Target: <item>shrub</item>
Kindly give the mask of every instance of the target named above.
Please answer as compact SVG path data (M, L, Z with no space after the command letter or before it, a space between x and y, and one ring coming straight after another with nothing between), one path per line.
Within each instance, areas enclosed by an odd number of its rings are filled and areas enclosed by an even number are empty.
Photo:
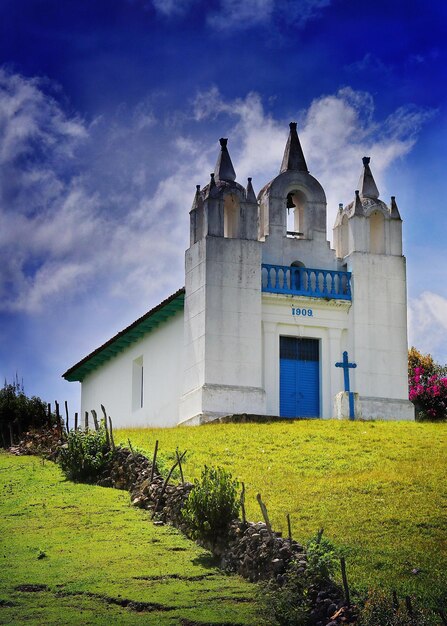
M317 534L309 540L306 550L307 556L307 576L315 582L321 582L330 580L334 573L339 562L334 545L327 539L323 538Z
M70 432L67 437L67 442L61 449L58 461L62 470L68 479L83 482L95 482L99 477L111 458L112 453L107 442L106 431L102 425L98 431L85 431L79 430Z
M260 586L258 594L262 615L268 618L269 622L283 626L307 626L309 623L310 612L312 607L309 595L309 588L307 576L299 571L296 563L292 563L287 572L287 576L285 582L280 587L274 580Z
M435 363L431 355L423 355L413 347L409 352L409 398L415 405L418 420L424 420L441 421L447 419L447 368Z
M11 384L5 380L3 388L0 391L0 444L5 447L9 445L9 427L12 426L14 434L25 432L31 428L39 428L50 425L47 412L47 406L45 402L38 397L27 397L25 393L23 383L16 378ZM51 416L52 423L54 423L54 416Z
M200 480L195 479L194 486L189 495L182 513L183 517L189 528L193 537L209 541L214 544L227 535L231 521L238 517L239 510L238 487L238 482L232 478L231 474L221 467L211 468L205 466Z
M398 607L394 606L392 597L390 593L386 593L380 590L373 590L369 592L363 609L360 614L359 622L359 626L429 626L436 623L429 611L413 607L411 615L407 609L404 601L400 601Z
M331 542L317 535L308 542L306 551L307 557L307 567L303 573L298 563L292 562L286 574L283 584L279 585L274 581L269 582L261 587L262 593L260 598L263 614L268 616L272 622L284 626L307 626L311 623L312 599L315 599L316 590L334 585L331 581L337 562L337 558L334 546Z

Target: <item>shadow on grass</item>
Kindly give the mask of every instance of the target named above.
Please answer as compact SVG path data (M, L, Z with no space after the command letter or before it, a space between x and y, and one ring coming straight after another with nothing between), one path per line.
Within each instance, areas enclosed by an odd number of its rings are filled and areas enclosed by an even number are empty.
M209 569L219 567L220 559L210 553L206 554L200 555L191 560L192 564L204 567Z

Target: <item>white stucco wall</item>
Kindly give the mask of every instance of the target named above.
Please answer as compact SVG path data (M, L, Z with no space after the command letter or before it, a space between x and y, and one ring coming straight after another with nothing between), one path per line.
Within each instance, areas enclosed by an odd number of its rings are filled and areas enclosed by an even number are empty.
M180 422L196 423L234 412L249 412L263 414L265 410L265 396L262 384L261 285L261 243L257 241L208 236L190 247L186 254L185 337L185 373L180 412Z
M335 363L341 360L343 350L347 349L348 315L351 303L347 301L336 300L328 301L321 299L263 293L262 301L263 337L264 350L263 355L263 383L265 387L267 399L266 413L270 415L280 415L280 336L311 338L320 340L320 417L331 418L333 411L333 399L336 393L343 389L342 371L335 367ZM293 315L292 307L312 311L312 315Z
M181 393L181 383L183 375L184 348L183 341L183 311L179 311L141 339L88 375L82 383L81 402L82 416L93 409L101 416L101 403L105 406L112 419L114 427L175 426L178 421L179 400ZM133 379L134 361L143 357L143 407L134 409L132 399L135 387Z

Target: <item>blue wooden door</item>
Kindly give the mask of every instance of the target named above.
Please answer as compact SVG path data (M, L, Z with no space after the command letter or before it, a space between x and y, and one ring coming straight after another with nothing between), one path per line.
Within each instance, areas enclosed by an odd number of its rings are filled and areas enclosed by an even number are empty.
M320 417L320 405L319 340L288 337L280 337L280 415L286 417Z

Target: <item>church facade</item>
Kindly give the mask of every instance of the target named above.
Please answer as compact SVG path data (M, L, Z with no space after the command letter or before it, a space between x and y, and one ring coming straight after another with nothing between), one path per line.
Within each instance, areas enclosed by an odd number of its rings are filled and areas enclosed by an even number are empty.
M326 229L326 198L322 186L309 172L294 123L292 122L279 175L266 185L256 197L250 178L245 188L237 182L226 139L220 139L220 151L214 172L205 188L198 185L190 214L190 245L185 254L185 286L64 373L65 380L82 382L81 407L82 413L105 406L117 426L172 426L178 424L199 424L225 415L245 413L275 416L317 418L341 417L404 420L414 419L414 407L408 400L406 268L402 248L402 222L394 196L388 206L380 198L367 157L364 157L358 189L349 205L340 205L333 232L334 250L328 244ZM352 368L343 370L343 353Z

